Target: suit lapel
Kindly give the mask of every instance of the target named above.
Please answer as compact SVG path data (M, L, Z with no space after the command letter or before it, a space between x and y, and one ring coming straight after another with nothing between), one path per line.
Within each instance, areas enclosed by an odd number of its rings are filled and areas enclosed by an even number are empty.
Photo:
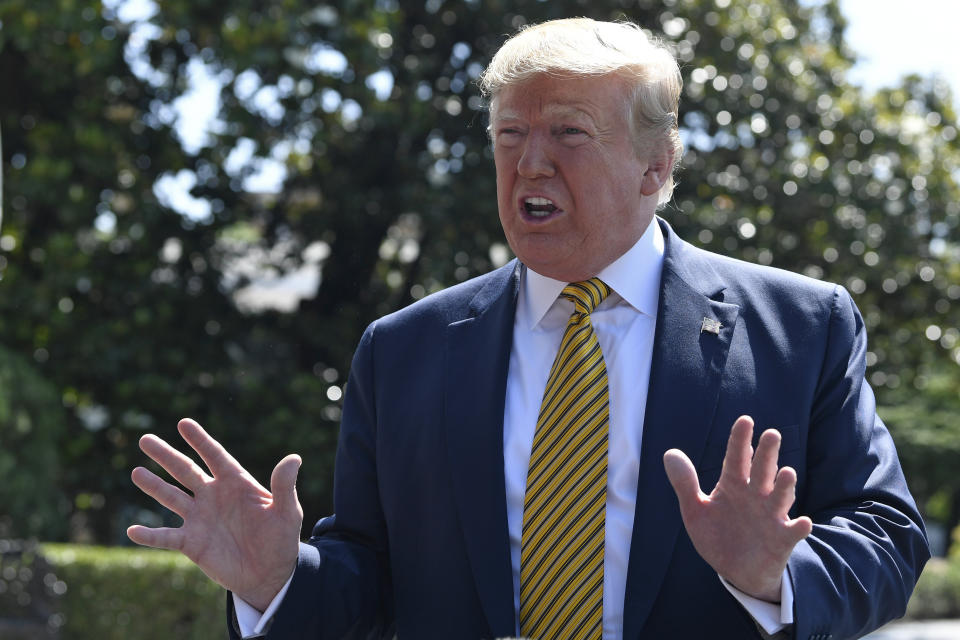
M444 405L447 446L460 520L479 598L494 636L513 636L515 632L512 573L507 523L503 452L503 416L506 385L519 280L519 265L511 269L505 268L480 291L471 303L469 317L448 325L445 337L445 374Z
M667 449L679 448L697 465L700 459L713 421L722 374L740 307L722 302L723 285L716 280L712 269L697 252L682 241L662 222L666 243L647 404L645 414L637 497L624 606L624 639L632 639L638 636L650 612L670 561L674 544L682 526L678 504L663 467L662 456ZM703 329L704 318L721 322L718 333Z

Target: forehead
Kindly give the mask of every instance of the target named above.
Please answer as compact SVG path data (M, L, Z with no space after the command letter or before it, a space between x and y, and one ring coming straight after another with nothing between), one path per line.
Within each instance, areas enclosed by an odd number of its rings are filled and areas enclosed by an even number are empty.
M540 74L518 83L505 86L491 102L491 121L555 116L586 117L598 122L605 122L627 116L626 86L622 79L612 75L580 77L558 77Z

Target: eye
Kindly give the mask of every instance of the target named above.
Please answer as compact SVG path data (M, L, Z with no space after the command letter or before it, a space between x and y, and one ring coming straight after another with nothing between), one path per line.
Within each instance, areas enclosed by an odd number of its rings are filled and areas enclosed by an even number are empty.
M508 127L499 128L496 133L497 137L515 137L521 134L520 129L515 127Z
M496 130L495 137L496 144L505 148L514 147L519 144L522 134L521 130L515 127L506 126Z
M576 127L564 127L562 130L563 135L580 135L586 133L585 131Z

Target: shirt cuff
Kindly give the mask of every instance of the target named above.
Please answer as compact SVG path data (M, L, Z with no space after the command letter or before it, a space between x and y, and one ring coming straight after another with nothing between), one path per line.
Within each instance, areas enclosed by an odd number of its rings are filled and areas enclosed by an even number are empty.
M266 629L280 605L292 581L293 575L292 572L285 584L270 603L265 611L261 612L235 594L232 594L237 621L241 637L245 639L259 637L265 635Z
M787 569L785 567L782 578L780 603L772 603L749 596L738 589L722 577L718 576L723 585L746 610L760 627L769 635L775 634L794 622L793 617L793 609L794 593Z

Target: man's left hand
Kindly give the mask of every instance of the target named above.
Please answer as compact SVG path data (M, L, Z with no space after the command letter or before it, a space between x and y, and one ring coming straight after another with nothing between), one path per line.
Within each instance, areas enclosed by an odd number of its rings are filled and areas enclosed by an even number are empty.
M709 496L701 491L696 471L688 456L675 448L663 454L666 472L678 498L682 517L688 534L698 552L718 574L747 595L770 602L779 602L783 572L790 554L797 543L810 534L813 525L809 517L790 518L788 512L795 499L796 473L791 467L776 468L781 434L772 428L762 433L755 453L751 445L754 423L750 416L740 416L732 427L719 481Z

